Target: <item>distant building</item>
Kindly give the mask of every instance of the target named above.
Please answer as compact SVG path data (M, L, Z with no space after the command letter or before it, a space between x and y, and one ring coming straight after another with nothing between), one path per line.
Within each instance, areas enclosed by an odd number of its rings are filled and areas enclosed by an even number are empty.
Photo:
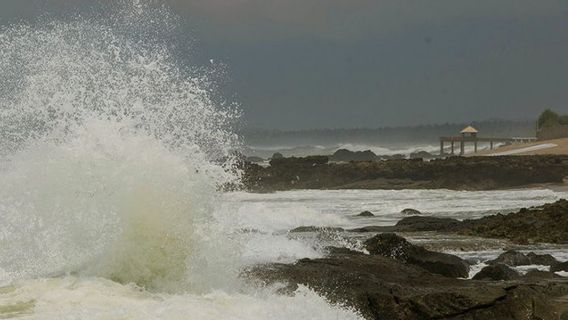
M465 128L460 132L462 135L463 136L469 135L473 137L476 137L479 131L473 127L472 126L468 126Z

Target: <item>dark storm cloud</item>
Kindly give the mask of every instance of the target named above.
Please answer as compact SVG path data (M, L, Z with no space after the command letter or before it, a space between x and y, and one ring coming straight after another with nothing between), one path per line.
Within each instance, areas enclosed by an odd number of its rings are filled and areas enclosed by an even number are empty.
M452 121L464 121L498 118L531 119L547 106L568 113L568 2L563 0L432 0L205 0L199 1L167 0L168 4L181 18L183 30L197 41L194 60L205 62L211 59L225 63L229 71L229 85L225 87L228 96L233 93L245 112L245 119L251 126L285 128L331 127L370 127ZM93 11L93 1L36 0L5 0L0 3L0 23L8 23L42 14L54 14L82 10L87 6Z

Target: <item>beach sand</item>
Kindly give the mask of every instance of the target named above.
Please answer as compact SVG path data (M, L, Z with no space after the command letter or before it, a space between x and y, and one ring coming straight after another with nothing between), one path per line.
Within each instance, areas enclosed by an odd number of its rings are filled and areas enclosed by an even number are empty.
M515 144L501 147L491 150L482 150L476 153L467 154L467 156L486 156L509 155L557 155L568 154L568 138L561 138L563 139L545 140L531 143Z

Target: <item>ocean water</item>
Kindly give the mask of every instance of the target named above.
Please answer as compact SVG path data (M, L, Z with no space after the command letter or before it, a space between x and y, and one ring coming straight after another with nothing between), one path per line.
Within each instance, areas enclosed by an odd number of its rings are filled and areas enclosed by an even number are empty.
M345 246L355 250L362 250L362 242L374 233L335 232L331 231L299 233L288 233L293 229L300 226L335 227L350 229L366 226L392 226L406 216L400 212L407 207L420 210L424 216L459 219L473 219L498 213L508 213L515 212L522 208L542 205L568 197L568 192L537 188L529 189L486 191L412 190L304 190L257 194L238 192L225 195L226 207L232 209L219 211L220 219L227 221L236 228L255 231L263 236L263 247L272 258L284 262L291 261L305 255L309 257L324 255L326 246ZM494 259L506 250L510 249L541 254L551 254L560 261L568 261L568 246L548 244L524 245L515 245L503 240L440 234L432 232L402 233L402 235L415 244L424 246L432 250L454 254L472 263L470 278L485 266L485 262ZM533 268L547 271L549 266L523 266L515 268L522 274ZM314 251L304 251L301 255L297 255L298 242L312 247ZM286 237L294 242L274 243L270 239ZM358 217L359 213L366 210L371 211L375 217ZM257 252L263 251L257 248Z
M120 1L111 12L87 17L74 16L64 20L40 20L33 23L9 26L0 30L0 254L0 318L43 319L361 319L355 310L331 304L308 288L301 287L292 295L278 294L278 287L258 287L240 278L242 269L259 263L286 262L324 256L326 245L342 245L360 250L360 235L331 234L291 235L288 230L303 225L351 227L370 224L388 225L400 218L399 210L410 206L435 215L461 218L481 216L497 210L507 211L556 200L565 194L544 190L528 190L489 192L411 191L299 191L268 194L222 193L221 186L239 180L232 151L242 147L230 127L238 120L239 111L217 104L207 71L178 64L169 34L177 25L170 11L138 1ZM352 216L363 210L371 210L379 216L372 220ZM426 234L411 239L431 245L437 238ZM555 248L541 248L557 253Z

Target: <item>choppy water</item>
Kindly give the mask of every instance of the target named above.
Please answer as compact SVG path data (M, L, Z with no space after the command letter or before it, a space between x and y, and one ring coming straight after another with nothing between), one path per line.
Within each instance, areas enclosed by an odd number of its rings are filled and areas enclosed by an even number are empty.
M268 288L257 288L243 283L238 276L243 266L272 258L263 255L264 249L255 249L253 241L215 217L222 202L221 186L238 180L232 153L240 144L230 128L240 112L217 104L208 76L197 67L180 65L173 52L170 34L176 26L170 12L162 7L133 0L106 7L110 11L88 16L70 17L63 21L41 20L28 24L8 26L0 30L0 235L0 318L65 319L358 319L353 311L334 306L306 288L300 288L295 296L283 296ZM298 242L295 255L315 254L313 249Z
M495 209L506 210L552 201L564 195L544 190L480 193L437 191L303 191L262 195L220 192L220 186L237 181L239 176L230 152L241 147L231 128L239 112L216 104L207 75L190 66L180 66L173 54L168 34L176 24L169 11L134 1L122 1L110 12L88 17L75 16L63 21L40 21L0 29L0 241L0 318L53 319L359 319L354 311L331 305L308 288L301 288L292 296L279 295L276 288L259 288L243 282L238 275L245 266L268 262L291 262L303 257L320 257L329 243L357 247L359 239L336 234L301 237L288 235L288 229L303 225L352 226L395 223L402 208L413 207L439 216L478 217ZM379 216L374 220L352 217L361 210L371 210Z
M286 235L288 231L299 226L312 226L339 227L347 229L372 225L379 226L390 226L407 216L400 213L402 209L409 208L417 209L427 216L456 218L460 220L477 218L498 213L510 213L525 207L537 206L568 197L568 192L545 189L520 189L518 190L484 191L414 190L391 191L387 190L305 190L280 192L265 194L235 193L226 195L227 206L235 212L223 219L232 223L235 227L257 230L264 234L270 234L276 238L287 236L293 242L283 243L273 243L268 239L263 240L268 254L274 258L287 262L305 255L312 256L323 255L325 246L346 246L359 250L361 242L371 234L348 233L294 233ZM401 234L413 242L433 250L458 255L474 264L470 274L472 276L485 266L484 262L495 258L507 249L544 254L551 254L561 261L568 261L568 246L545 244L520 246L511 244L504 240L488 239L424 232ZM312 247L315 251L296 254L295 248L299 248L297 241ZM517 268L522 273L531 268L548 269L544 266L525 266ZM376 217L360 217L356 215L365 210L371 211ZM271 251L271 246L278 246L279 250Z

